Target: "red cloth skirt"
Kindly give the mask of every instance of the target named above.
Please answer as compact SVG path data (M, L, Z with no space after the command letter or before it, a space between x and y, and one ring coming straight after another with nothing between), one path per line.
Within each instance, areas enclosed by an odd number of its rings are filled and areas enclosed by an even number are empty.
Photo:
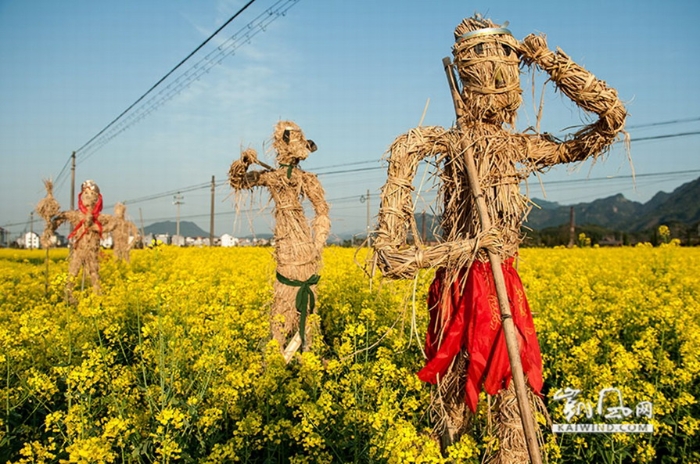
M470 268L461 270L449 289L445 288L447 276L444 269L438 270L429 290L428 300L430 318L425 347L428 359L424 368L418 372L418 377L422 380L433 384L442 379L456 356L465 348L469 356L466 385L465 400L472 411L476 411L481 385L489 395L494 395L503 388L507 388L512 376L505 340L502 331L500 308L490 263L475 261ZM531 389L540 395L543 383L541 354L531 313L522 283L515 269L512 258L502 264L503 271L513 320L515 324L523 370ZM467 281L463 282L465 273Z

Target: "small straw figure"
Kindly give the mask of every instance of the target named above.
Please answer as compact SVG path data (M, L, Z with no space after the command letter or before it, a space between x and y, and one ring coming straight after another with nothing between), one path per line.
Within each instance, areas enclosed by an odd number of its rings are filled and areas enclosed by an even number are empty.
M113 219L114 223L112 233L114 256L119 260L125 261L126 263L130 263L130 250L133 248L140 238L138 229L134 223L126 219L125 215L126 211L126 206L120 202L115 205ZM133 237L131 242L128 240Z
M101 292L99 279L99 262L98 258L102 233L112 231L114 224L111 216L100 214L103 206L102 196L96 182L87 179L81 186L81 191L78 197L79 209L70 211L60 212L60 207L52 194L52 186L50 181L45 181L47 195L38 205L37 212L45 219L47 226L42 236L48 239L63 222L68 221L74 228L67 238L71 241L72 247L69 257L69 271L70 277L66 285L66 295L69 301L76 302L73 295L74 281L81 269L90 276L94 292L98 294Z
M436 385L433 416L443 451L468 430L482 388L495 397L490 414L499 443L496 450L490 449L485 460L496 463L528 462L528 454L518 405L513 389L512 374L504 339L504 325L488 257L500 258L527 387L524 391L531 409L547 415L540 397L543 384L541 354L525 292L514 265L523 235L521 228L532 202L520 192L520 184L528 175L560 163L577 162L604 154L622 131L627 114L615 91L560 51L549 51L544 36L530 35L520 42L507 29L477 15L462 21L455 30L454 61L461 85L457 85L452 64L446 65L457 116L456 128L418 127L395 139L388 153L388 177L381 194L377 233L374 246L377 265L389 278L412 278L420 268L437 268L435 278L429 290L428 304L430 317L425 346L427 360L418 377ZM557 88L581 108L598 116L596 120L562 141L545 134L515 132L514 122L521 100L520 63L545 70ZM442 242L430 246L421 244L414 217L412 183L420 161L433 157L440 181ZM481 211L487 212L491 227L484 231ZM407 245L407 232L412 231L415 243Z
M270 318L272 336L280 344L287 362L300 346L305 351L310 345L311 330L306 324L306 318L313 311L323 249L330 230L329 207L324 198L324 191L316 175L303 171L297 164L317 149L312 140L307 140L298 125L290 121L281 121L275 125L272 147L277 154L277 169L273 168L259 161L255 150L250 148L243 151L239 160L234 161L230 167L228 179L232 188L237 191L259 187L267 187L275 204L274 213L275 224L274 228L275 254L277 265L276 280L274 284L274 298ZM316 216L309 222L305 216L302 202L308 198ZM247 171L251 164L262 165L266 170ZM291 335L294 336L287 346L287 341Z
M45 227L40 239L41 247L48 250L54 245L53 240L55 228L52 227L51 218L55 217L60 211L60 206L59 204L53 195L53 184L51 180L43 180L47 194L42 200L40 200L35 209L40 216L45 219Z

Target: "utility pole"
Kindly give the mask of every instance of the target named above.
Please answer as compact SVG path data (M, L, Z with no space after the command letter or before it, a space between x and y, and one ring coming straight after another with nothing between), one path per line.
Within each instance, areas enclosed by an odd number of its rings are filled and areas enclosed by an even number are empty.
M180 233L180 205L184 204L184 196L180 195L179 191L175 196L174 194L174 199L173 204L176 205L177 209L176 235L178 237L178 241L179 241Z
M146 245L145 240L145 232L143 219L142 210L139 206L139 215L141 227L141 241L143 246L145 246Z
M572 205L570 208L569 235L569 239L568 248L570 248L574 247L575 243L575 217L574 208Z
M71 165L71 190L70 207L71 211L75 209L75 180L76 158L76 153L77 152L73 151L71 157L72 160Z
M366 240L369 248L371 247L370 224L370 192L368 188L366 195L360 196L360 201L367 204L366 221L366 233L367 231Z
M210 220L210 238L209 236L210 241L209 243L210 247L214 245L214 223L215 201L215 177L216 176L212 175L211 186L211 197Z
M29 239L29 244L25 243L25 246L30 249L34 248L33 245L33 240L34 234L33 229L34 215L34 211L30 211L30 233L28 237Z

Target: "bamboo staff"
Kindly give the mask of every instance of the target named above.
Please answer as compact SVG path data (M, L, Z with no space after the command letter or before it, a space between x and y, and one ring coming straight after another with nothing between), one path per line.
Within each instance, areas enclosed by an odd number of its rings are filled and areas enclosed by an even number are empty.
M532 464L541 464L541 457L534 427L534 421L527 394L524 375L520 355L520 350L512 317L500 258L497 253L487 249L500 307L503 331L512 372L514 385L530 460ZM485 200L481 190L479 179L472 149L462 141L462 147L465 153L466 166L468 179L471 191L475 199L482 230L491 230L491 222ZM461 116L463 112L460 104L462 100L457 89L451 61L449 57L445 57L442 62L446 73L457 118L457 128L459 129Z

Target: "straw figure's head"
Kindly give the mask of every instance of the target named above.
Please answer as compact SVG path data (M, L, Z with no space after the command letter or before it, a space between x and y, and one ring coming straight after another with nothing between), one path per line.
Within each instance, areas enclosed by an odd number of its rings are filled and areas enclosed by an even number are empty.
M60 205L56 200L53 195L53 184L51 180L44 180L45 189L47 193L45 198L40 201L36 209L40 215L48 221L53 217L57 215L60 211Z
M124 204L120 202L119 202L115 204L114 209L114 216L121 219L124 219L125 215L126 208Z
M79 195L79 208L83 213L89 212L94 215L100 213L102 209L102 196L99 188L95 182L91 180L86 180L81 186L81 191Z
M520 44L505 27L500 26L478 15L464 19L455 29L455 44L453 48L454 59L462 86L462 97L467 118L474 121L481 121L496 124L514 124L517 110L522 101L519 74L520 73L518 52Z
M316 151L316 146L314 142L306 139L300 127L292 121L281 121L276 124L273 136L273 147L277 153L277 161L282 165L296 165L300 161L306 159L310 153Z

